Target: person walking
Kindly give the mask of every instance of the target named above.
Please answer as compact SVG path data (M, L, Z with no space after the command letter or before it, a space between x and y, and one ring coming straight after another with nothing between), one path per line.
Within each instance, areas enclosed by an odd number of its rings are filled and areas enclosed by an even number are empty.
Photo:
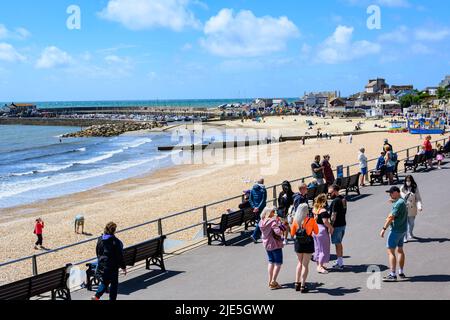
M283 246L282 236L286 229L286 227L283 223L280 218L276 216L276 208L265 208L261 213L259 225L261 230L264 247L266 251L268 259L268 266L269 288L272 290L281 289L282 287L278 284L277 279L283 263Z
M387 219L380 233L380 237L384 238L387 228L390 227L390 232L387 238L387 250L390 269L390 273L382 279L385 282L396 282L400 277L400 281L406 279L404 271L405 263L405 253L403 249L404 245L404 238L407 232L407 220L408 216L406 203L402 198L400 189L394 186L386 192L390 194L391 201L393 204L392 210ZM399 266L398 277L396 272L397 262Z
M442 160L443 162L445 158L445 154L444 149L441 144L438 144L437 147L437 156L436 154L437 166L438 170L440 170L442 169L441 164L442 166Z
M335 179L332 167L330 163L330 155L324 155L321 165L324 169L324 171L323 169L326 184L330 186L331 185L335 182Z
M389 146L391 151L393 151L393 146L390 144L388 139L384 139L383 151L385 151L385 147L388 146Z
M83 215L81 214L80 214L75 217L74 228L74 230L76 234L79 234L79 230L81 226L82 233L80 234L84 234L84 229L85 219Z
M394 160L394 154L389 146L385 146L386 160L385 158L386 168L386 174L388 178L389 182L389 185L393 185L394 184L393 179L394 181L394 174L396 163Z
M431 142L432 138L429 134L425 139L423 143L425 154L430 171L431 170L433 169L433 148Z
M42 249L44 249L43 244L43 236L44 222L41 218L37 218L35 222L34 233L37 237L37 240L34 247L35 250Z
M334 185L329 187L329 194L332 202L329 208L329 213L331 217L331 223L334 229L331 239L332 244L334 244L336 248L336 252L337 260L332 269L340 270L344 270L343 249L344 251L342 242L345 235L347 222L346 224L347 203L346 199L340 194L340 186Z
M319 228L314 218L309 215L309 209L307 204L302 203L296 212L291 230L291 235L295 240L295 250L298 260L296 271L295 290L306 294L309 290L306 284L307 277L309 272L309 265L311 257L315 250L314 243L313 234L319 234Z
M319 154L315 157L315 161L311 164L312 174L313 177L318 185L322 185L325 183L324 176L324 169L322 165L320 163L321 158Z
M423 208L422 199L417 184L413 176L409 175L405 179L405 183L400 189L402 197L406 203L407 208L408 212L407 225L407 232L404 238L404 242L406 243L414 238L414 232L415 220L419 212L423 212Z
M278 200L278 208L277 213L279 218L280 217L284 223L288 222L288 216L290 207L293 205L294 201L293 202L293 197L294 193L293 193L291 185L288 181L284 181L282 184L282 190L279 195ZM287 245L289 231L287 229L284 235L284 245Z
M254 243L257 243L261 236L261 232L259 224L259 218L262 212L266 206L267 198L267 193L266 189L264 185L264 179L260 178L257 183L253 187L250 193L249 201L253 210L253 211L257 218L256 227L253 233L250 238L252 239Z
M348 140L349 144L352 144L353 140L353 136L354 135L350 134Z
M98 261L98 265L97 269L101 276L101 282L96 293L92 298L92 300L100 300L109 287L109 297L111 301L117 300L118 288L119 269L122 269L126 276L127 271L123 256L123 243L115 236L117 225L113 222L109 222L106 226L103 234L98 240L96 250Z
M368 180L368 159L365 154L365 148L361 147L359 151L358 158L360 168L361 176L360 181L360 185L361 187L365 187L365 181Z
M332 235L334 230L333 226L330 223L330 216L326 208L327 206L327 194L320 194L315 200L313 211L314 217L318 226L319 231L317 235L314 235L314 247L315 245L314 259L317 263L317 269L318 273L323 274L327 274L328 272L325 266L330 260L330 235Z

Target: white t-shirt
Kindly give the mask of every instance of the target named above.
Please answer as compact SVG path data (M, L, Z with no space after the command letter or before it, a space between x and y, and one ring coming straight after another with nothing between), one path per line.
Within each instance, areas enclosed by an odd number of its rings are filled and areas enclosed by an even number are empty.
M368 160L364 153L360 153L358 157L358 159L360 163L360 167L361 169L363 168L367 168L368 164Z

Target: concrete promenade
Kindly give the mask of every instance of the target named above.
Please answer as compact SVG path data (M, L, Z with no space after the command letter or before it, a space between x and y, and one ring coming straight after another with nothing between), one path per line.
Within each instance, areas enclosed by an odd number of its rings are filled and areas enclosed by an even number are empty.
M367 273L369 266L377 266L381 271L380 277L385 276L388 264L384 238L380 238L379 233L392 205L388 201L387 186L379 186L363 188L361 197L352 198L349 204L347 233L344 241L346 267L344 271L332 272L327 275L320 275L316 272L314 263L310 263L310 275L308 280L312 289L310 293L302 295L296 292L293 287L297 259L292 243L284 249L284 264L278 281L285 289L270 291L267 287L266 255L262 244L255 245L237 231L234 245L228 247L212 246L202 246L166 260L167 273L140 269L120 279L119 300L239 300L352 299L422 299L431 300L450 299L450 165L446 164L443 169L430 172L419 172L414 174L419 186L424 202L424 212L417 217L415 235L420 238L405 245L406 261L405 273L410 279L403 282L381 284L381 289L369 289L367 285L368 279L371 275ZM84 290L73 293L73 300L88 300L94 293Z

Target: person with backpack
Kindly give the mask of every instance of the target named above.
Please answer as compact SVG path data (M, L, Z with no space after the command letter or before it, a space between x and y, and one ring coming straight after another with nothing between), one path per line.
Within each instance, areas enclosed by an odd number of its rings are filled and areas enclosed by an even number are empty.
M405 179L405 184L400 188L401 196L404 200L406 204L408 212L407 227L407 232L404 239L404 244L413 239L414 235L413 233L415 224L415 220L419 212L422 212L423 208L422 199L417 184L413 176L409 175Z
M386 162L386 171L387 177L389 181L389 184L392 185L394 184L393 180L394 178L394 174L395 168L397 164L397 158L396 154L392 151L390 147L386 145L385 148L386 155L386 159L385 164Z
M282 184L282 190L279 195L278 200L278 208L277 212L278 216L279 217L284 221L282 222L287 222L287 219L290 207L293 205L293 193L291 185L288 181L284 181ZM287 230L284 235L284 245L287 245L288 234Z
M92 300L99 300L107 290L109 286L109 296L111 301L117 300L118 288L119 269L122 269L126 276L127 271L123 255L123 244L115 235L117 225L113 222L109 222L104 229L104 233L98 240L96 250L98 261L97 271L101 276L101 282L96 293L92 298Z
M309 264L311 260L311 257L315 250L314 243L313 234L318 234L319 232L318 226L314 218L309 215L309 209L307 203L302 203L296 212L292 227L291 228L291 235L295 240L295 250L298 260L296 271L295 290L306 294L309 290L306 284L306 280L309 272Z

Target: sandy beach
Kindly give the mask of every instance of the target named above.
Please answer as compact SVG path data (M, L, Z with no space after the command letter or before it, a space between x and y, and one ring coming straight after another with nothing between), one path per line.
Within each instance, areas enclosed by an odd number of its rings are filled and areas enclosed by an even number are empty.
M277 161L277 169L271 174L262 174L268 162L255 164L254 157L266 157L267 153L253 147L239 157L240 163L234 161L218 164L201 164L181 165L163 169L147 175L118 182L85 192L70 195L33 204L0 210L0 249L2 262L37 253L33 248L35 237L33 233L34 220L38 217L42 217L46 224L44 235L44 247L51 249L100 235L105 224L110 221L115 221L121 229L182 211L241 194L243 190L249 189L260 176L264 175L267 186L311 175L310 165L315 155L330 154L333 167L357 163L358 148L364 146L369 159L378 157L383 144L383 139L388 138L396 151L421 144L419 137L406 134L372 133L354 136L352 145L344 137L341 144L336 137L332 140L322 140L310 139L304 147L297 141L278 144L270 156ZM39 272L58 267L66 263L81 261L95 256L94 242L65 251L38 258ZM202 210L164 221L163 230L165 234L170 232L202 221ZM156 224L121 234L126 246L157 236ZM3 267L3 281L31 274L31 262L24 262L12 267ZM279 118L271 118L264 125L283 128L283 134L297 134L305 128L298 128L293 120L292 128ZM208 208L208 219L219 217L227 208L235 209L240 201L231 201L226 203ZM75 235L73 228L74 216L81 213L85 216L87 235ZM198 227L172 236L168 239L179 241L195 240L202 228ZM367 123L367 130L373 128L373 123ZM239 126L239 122L232 122L229 126ZM337 130L343 130L342 125L336 124ZM442 137L433 137L434 140Z

